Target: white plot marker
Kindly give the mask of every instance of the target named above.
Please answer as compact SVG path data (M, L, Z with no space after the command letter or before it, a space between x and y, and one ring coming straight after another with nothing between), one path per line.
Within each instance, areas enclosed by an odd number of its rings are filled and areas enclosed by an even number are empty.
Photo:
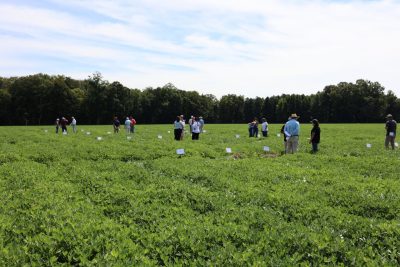
M176 154L180 155L184 155L185 153L184 149L177 149L176 152Z
M280 135L278 132L277 137L281 137L281 133Z
M95 138L99 141L100 141L104 138L100 137Z
M270 151L270 147L268 146L264 146L263 149L265 152L269 152Z
M86 132L86 135L91 135L91 132Z
M131 140L133 138L131 136L127 136L127 140Z
M111 134L111 132L107 132L107 134Z
M230 148L226 148L226 153L232 153L232 149Z
M368 148L371 148L373 146L370 144L366 144L367 149Z
M158 139L162 139L163 137L160 135L157 136Z
M235 135L237 139L241 137L239 136L241 135L237 134Z
M203 129L203 133L206 133L208 131L204 130Z
M169 130L168 133L171 133Z
M44 130L45 133L49 132L47 131L49 130Z
M399 147L399 145L396 141L395 146L395 147Z

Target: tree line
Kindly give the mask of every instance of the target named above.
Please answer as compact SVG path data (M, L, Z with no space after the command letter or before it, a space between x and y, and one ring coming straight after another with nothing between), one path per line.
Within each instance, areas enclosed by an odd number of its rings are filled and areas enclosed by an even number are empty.
M308 121L313 118L318 118L321 122L330 123L362 123L381 122L387 113L391 113L397 118L400 113L400 101L392 91L385 92L384 87L377 82L373 82L366 80L358 80L354 83L342 82L336 85L328 85L321 91L311 95L297 94L283 94L275 96L250 98L239 95L231 94L225 95L218 99L213 95L181 90L170 84L155 88L149 87L143 90L127 88L117 81L111 83L104 79L98 71L84 80L78 80L60 75L37 74L27 76L6 78L0 76L0 125L31 125L52 124L57 117L64 116L68 117L75 116L80 124L110 124L114 116L122 118L132 114L139 123L171 123L179 114L203 116L207 123L241 123L248 122L255 117L266 117L269 122L273 123L284 122L292 112L301 115L300 121Z

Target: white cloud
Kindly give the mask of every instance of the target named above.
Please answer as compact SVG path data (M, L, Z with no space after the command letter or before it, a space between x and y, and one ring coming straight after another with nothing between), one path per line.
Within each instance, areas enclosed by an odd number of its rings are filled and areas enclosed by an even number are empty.
M87 72L80 75L72 64L70 73L85 77L95 70L101 71L106 79L120 81L130 87L143 88L149 86L158 86L171 82L181 89L194 89L219 96L229 93L242 94L248 96L265 96L284 93L312 93L322 89L325 85L364 78L379 82L400 95L399 61L400 33L400 3L388 0L378 1L263 1L259 0L239 1L219 0L185 1L181 0L159 1L152 0L144 1L66 1L54 0L58 5L69 6L63 11L51 6L44 8L0 4L0 8L3 12L0 18L0 34L4 31L32 36L12 36L0 42L0 57L13 65L12 70L18 70L18 62L27 64L32 72L38 65L38 71L46 72L46 66L36 60L42 55L52 55L79 64L99 67L95 69L81 66ZM21 72L9 71L4 64L0 69L0 75L25 75L23 66ZM81 12L66 12L75 8ZM48 72L53 71L52 66L47 66ZM92 11L99 15L93 16Z

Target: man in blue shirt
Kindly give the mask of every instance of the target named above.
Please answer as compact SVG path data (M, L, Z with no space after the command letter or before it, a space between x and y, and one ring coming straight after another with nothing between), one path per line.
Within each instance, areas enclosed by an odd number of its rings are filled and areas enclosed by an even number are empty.
M287 153L293 153L297 152L299 138L300 126L299 122L297 120L299 117L295 113L290 116L289 120L285 125L284 129L284 133L287 138L286 154Z

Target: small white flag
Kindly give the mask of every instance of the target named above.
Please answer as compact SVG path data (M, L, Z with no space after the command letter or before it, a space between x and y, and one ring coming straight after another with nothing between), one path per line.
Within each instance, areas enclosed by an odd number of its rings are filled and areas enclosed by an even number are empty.
M399 145L396 141L395 146L395 147L399 147Z
M240 138L240 135L238 134L236 134L236 138Z
M170 133L170 131L167 132Z
M45 133L49 132L47 131L49 130L44 130Z
M163 137L160 135L158 135L158 139L162 139Z
M96 139L99 141L103 140L102 139L102 137L97 137Z
M277 137L281 137L281 133L280 135L278 132Z
M107 134L111 134L111 132L107 132Z
M131 136L127 136L127 140L131 140L133 138Z
M232 149L230 148L226 148L226 153L232 153Z
M264 146L263 149L264 151L269 152L270 151L270 147L266 146Z
M87 135L91 135L91 132L86 132Z
M176 152L176 154L180 155L184 155L185 153L184 149L177 149Z
M366 144L367 149L368 148L371 148L373 146L370 144Z
M204 130L203 129L203 133L206 133L208 131Z

